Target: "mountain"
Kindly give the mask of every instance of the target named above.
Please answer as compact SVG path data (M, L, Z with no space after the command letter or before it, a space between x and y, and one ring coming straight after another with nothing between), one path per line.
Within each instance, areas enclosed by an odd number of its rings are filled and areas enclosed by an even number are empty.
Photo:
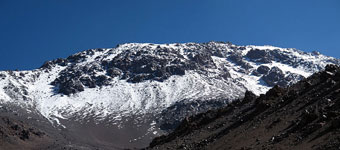
M211 42L207 43L158 44L140 43L131 43L119 45L115 48L99 49L90 49L67 57L45 62L39 69L24 71L0 71L0 99L1 107L11 111L18 107L24 110L17 114L24 120L35 115L37 119L29 121L35 124L42 120L47 120L55 130L50 136L60 140L60 136L68 141L67 147L79 147L84 142L89 149L98 148L102 149L137 148L146 147L154 137L173 131L185 117L225 106L232 101L243 98L246 91L250 91L258 95L265 93L275 85L288 86L321 70L328 64L340 64L340 60L325 56L317 52L308 53L291 48L282 48L270 46L239 46L226 42ZM39 129L48 132L50 127L45 125Z
M148 149L231 149L239 150L240 149L316 149L320 150L325 149L339 149L340 143L340 120L339 116L340 112L340 68L335 65L327 65L325 70L286 88L276 86L268 91L266 94L262 94L258 97L250 92L246 92L244 99L239 101L235 101L226 107L206 112L184 119L175 131L168 135L159 137L153 140Z

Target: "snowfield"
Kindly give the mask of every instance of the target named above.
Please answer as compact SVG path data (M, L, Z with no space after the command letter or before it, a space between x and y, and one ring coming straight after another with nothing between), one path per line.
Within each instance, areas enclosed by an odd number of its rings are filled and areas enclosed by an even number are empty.
M42 68L30 71L0 71L0 103L13 103L20 106L34 108L53 123L59 123L58 118L66 119L75 115L84 118L90 115L95 116L99 121L109 117L113 122L120 121L121 117L139 114L140 115L147 113L158 113L176 103L183 100L194 101L200 99L206 100L223 98L231 101L242 97L246 90L251 91L258 95L267 92L271 87L262 79L265 74L255 75L254 72L259 66L266 66L269 68L278 67L286 78L291 73L307 77L313 73L321 70L326 64L331 63L339 64L338 60L334 58L321 55L312 54L289 48L281 48L270 46L239 46L228 43L209 42L201 44L194 43L176 44L167 44L133 43L120 45L116 48L100 49L96 49L92 50L93 54L89 55L85 51L77 54L84 56L81 60L64 65L60 65L56 63L52 64L50 68ZM202 49L206 51L213 50L220 53L218 56L213 53L211 57L216 67L203 67L203 70L185 70L185 75L172 75L163 81L148 80L134 83L119 77L114 77L110 80L108 85L91 87L84 86L84 90L68 95L57 92L58 86L50 84L59 77L61 72L66 69L71 65L80 67L85 66L99 65L101 61L109 61L120 58L122 53L136 54L141 51L148 51L144 56L150 56L162 59L168 59L167 55L163 55L158 49L166 49L175 52L184 57L179 61L184 61L190 59L195 54ZM248 58L247 54L255 49L268 53L271 62L262 63L254 59ZM236 54L243 59L240 60L251 67L246 68L231 59L231 56ZM287 60L283 61L277 59L270 51L286 56ZM96 71L93 76L107 76L107 72L105 71ZM230 73L225 77L220 77L226 72ZM137 58L131 56L132 61ZM292 83L297 81L291 80ZM145 65L140 68L146 67Z

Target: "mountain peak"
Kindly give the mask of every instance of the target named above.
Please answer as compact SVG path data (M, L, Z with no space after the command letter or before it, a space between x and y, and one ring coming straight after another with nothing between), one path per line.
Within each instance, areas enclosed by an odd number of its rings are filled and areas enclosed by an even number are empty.
M0 72L0 103L13 103L20 106L34 109L55 124L64 126L61 120L67 120L71 117L80 122L90 118L97 122L108 122L122 128L132 122L148 126L145 132L153 136L160 134L165 130L172 129L178 125L179 121L188 115L192 115L210 109L220 107L243 97L246 91L250 91L258 95L265 93L276 84L283 87L291 85L308 76L325 68L327 64L340 64L338 59L321 55L317 55L289 48L281 48L270 46L240 46L225 42L210 42L206 43L180 43L168 44L134 43L121 44L115 48L106 48L92 49L80 52L65 58L61 58L44 63L40 69L30 71ZM144 118L140 116L150 116L142 122L138 118ZM165 125L165 121L172 122Z

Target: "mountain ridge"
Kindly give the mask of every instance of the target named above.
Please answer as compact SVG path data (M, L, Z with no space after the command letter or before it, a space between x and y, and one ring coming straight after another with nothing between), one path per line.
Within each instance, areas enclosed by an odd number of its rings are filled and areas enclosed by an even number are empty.
M297 84L284 88L276 86L271 89L265 94L257 96L250 92L246 93L245 99L232 103L226 107L210 111L186 118L181 123L172 133L154 139L151 143L149 149L338 149L340 145L339 118L339 109L340 67L335 65L327 65L325 70L300 81Z
M0 102L13 104L32 109L34 113L39 113L60 128L69 129L74 123L66 123L71 120L79 123L94 122L94 127L96 123L116 127L117 131L129 127L139 135L127 137L126 141L138 141L145 138L145 142L136 145L145 145L154 137L173 130L185 116L197 114L206 110L224 106L234 100L242 98L246 91L252 91L258 95L264 93L275 85L288 86L312 74L321 70L329 63L340 64L340 60L317 53L308 53L289 48L281 48L270 46L239 46L229 43L215 42L207 43L158 44L142 43L132 43L119 45L115 48L101 49L92 49L74 54L64 59L57 59L45 62L40 68L32 71L0 71ZM127 142L123 147L134 144ZM144 131L140 131L138 126L142 126Z

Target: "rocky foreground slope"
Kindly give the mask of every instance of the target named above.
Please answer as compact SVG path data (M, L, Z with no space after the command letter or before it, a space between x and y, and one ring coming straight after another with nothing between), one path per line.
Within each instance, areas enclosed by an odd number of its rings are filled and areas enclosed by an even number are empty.
M340 67L333 65L328 65L324 71L315 74L291 86L284 88L277 86L271 89L265 94L258 97L250 92L246 92L244 100L237 101L224 108L213 110L194 116L186 118L173 133L166 136L159 137L153 140L148 149L191 149L195 150L200 149L233 149L237 150L254 149L335 149L339 149L340 145Z
M50 126L45 125L40 129L47 131L54 128L52 135L59 139L60 134L67 142L66 147L74 147L86 143L86 147L93 147L102 149L139 148L147 146L154 137L170 132L177 127L181 120L188 116L212 109L220 108L237 99L242 98L247 90L258 95L264 93L275 85L288 86L323 69L328 64L340 64L340 60L325 56L317 52L307 53L291 48L282 48L270 46L240 46L229 43L219 42L202 43L166 44L132 43L119 45L115 48L99 49L92 49L75 54L65 58L48 61L38 69L26 71L0 71L0 105L2 109L13 110L18 107L26 111L18 112L19 119L28 119L35 123L43 120L49 122ZM31 116L35 116L38 118L33 121Z

